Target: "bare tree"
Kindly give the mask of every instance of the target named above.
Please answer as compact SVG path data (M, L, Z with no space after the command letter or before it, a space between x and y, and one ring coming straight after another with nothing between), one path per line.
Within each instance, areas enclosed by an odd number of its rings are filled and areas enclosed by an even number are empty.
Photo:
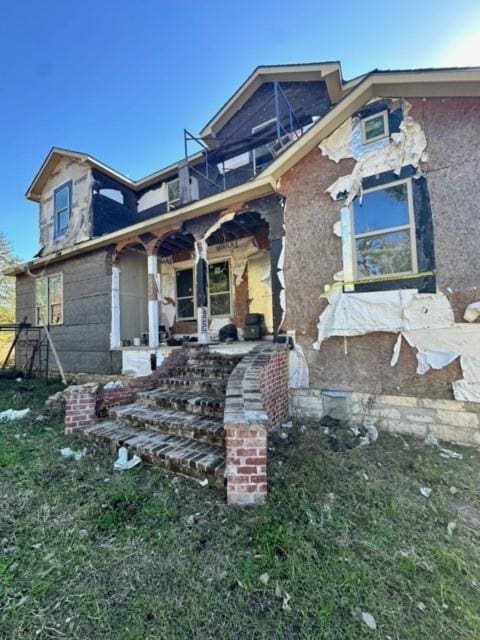
M13 278L2 275L2 271L19 261L15 258L11 244L4 233L0 232L0 324L11 323L15 321L15 283Z

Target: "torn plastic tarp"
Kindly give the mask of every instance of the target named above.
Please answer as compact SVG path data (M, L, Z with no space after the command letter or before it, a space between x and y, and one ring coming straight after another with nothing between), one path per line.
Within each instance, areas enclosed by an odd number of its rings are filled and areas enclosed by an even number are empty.
M359 293L345 293L337 287L325 295L330 303L320 316L318 326L318 339L313 346L318 350L325 339L334 336L353 336L376 332L400 332L404 330L453 326L454 322L454 314L448 299L443 293L429 294L419 294L417 290L413 289Z
M460 363L464 377L452 383L455 400L480 402L480 324L471 325L463 323L444 328L437 328L433 331L426 329L409 330L401 332L410 346L417 349L417 373L423 374L432 369L441 369L460 357Z
M346 203L347 207L361 191L363 178L389 171L399 174L403 166L411 165L418 168L419 163L429 160L426 151L427 142L426 137L419 123L407 114L412 106L404 100L404 118L400 125L399 132L391 134L391 142L385 144L368 147L369 151L361 155L355 154L351 122L347 121L328 138L324 141L320 147L323 153L336 162L343 158L352 157L357 160L353 170L350 174L339 177L327 190L334 201L342 194L347 193Z

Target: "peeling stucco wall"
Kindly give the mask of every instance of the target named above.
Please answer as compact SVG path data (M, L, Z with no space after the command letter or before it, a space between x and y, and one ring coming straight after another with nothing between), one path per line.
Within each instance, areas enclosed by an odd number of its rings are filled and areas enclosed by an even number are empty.
M356 159L350 158L331 160L316 148L282 178L281 189L288 203L285 213L286 238L285 273L288 301L285 329L296 331L296 340L302 346L309 365L310 387L314 389L336 389L369 393L395 394L453 399L452 382L464 378L458 358L440 370L431 370L423 375L417 372L416 350L405 345L400 351L396 367L390 365L397 335L393 333L374 333L350 338L334 337L324 341L319 352L312 347L317 337L317 321L328 302L320 297L326 285L331 285L335 274L343 269L341 239L331 231L339 219L342 202L334 202L327 191L338 179L355 171ZM480 99L411 99L409 114L425 134L429 159L421 165L427 177L433 216L438 289L447 296L453 309L455 322L462 322L467 305L480 300L480 251L480 226L478 222L478 179L480 164L478 153L480 142Z
M43 255L57 251L63 248L89 239L92 234L92 216L91 209L93 180L90 167L86 164L63 157L58 163L48 180L42 192L39 208L40 246L43 250ZM62 237L55 239L54 234L54 190L70 180L72 181L72 204L70 220L67 231Z

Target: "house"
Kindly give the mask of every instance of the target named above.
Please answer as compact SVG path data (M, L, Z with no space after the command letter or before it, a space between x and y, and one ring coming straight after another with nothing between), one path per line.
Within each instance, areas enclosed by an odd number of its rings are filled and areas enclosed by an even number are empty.
M27 198L39 203L40 251L35 259L11 271L17 282L17 318L47 322L65 370L94 373L147 372L162 359L164 335L191 336L204 344L217 337L220 329L231 322L243 331L247 314L263 314L266 340L286 332L295 347L290 354L291 411L297 416L317 416L323 412L375 420L382 428L450 438L462 442L480 444L480 224L479 220L480 68L373 71L349 81L343 79L339 62L258 67L196 136L185 131L186 158L135 182L87 154L53 148L27 191Z

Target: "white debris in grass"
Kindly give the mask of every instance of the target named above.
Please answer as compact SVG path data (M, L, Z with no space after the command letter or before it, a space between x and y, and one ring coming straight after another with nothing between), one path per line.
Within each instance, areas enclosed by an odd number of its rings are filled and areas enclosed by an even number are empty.
M447 532L449 537L452 537L453 533L457 526L456 522L454 521L452 521L448 523L447 528Z
M268 573L264 573L260 575L259 579L262 584L267 585L270 579L270 577Z
M362 612L361 616L363 621L370 629L375 630L377 629L377 626L376 621L374 617L371 613L367 612Z
M445 459L458 459L462 460L463 459L463 455L453 450L448 449L444 448L440 448L440 457L441 457Z
M111 389L120 388L124 386L123 382L119 380L115 380L117 381L111 381L105 384L103 388L107 390Z
M141 458L135 454L131 459L128 459L128 449L125 447L120 447L117 460L114 463L114 470L127 470L132 468L136 466L141 462Z
M12 421L24 418L30 411L31 410L28 408L21 410L10 409L0 412L0 421Z
M431 488L427 487L421 487L420 489L420 493L423 497L428 498L431 496L432 490Z
M60 454L64 457L67 458L74 458L77 462L79 461L86 456L88 450L84 447L82 451L77 451L77 452L68 447L67 448L63 448L59 450Z

